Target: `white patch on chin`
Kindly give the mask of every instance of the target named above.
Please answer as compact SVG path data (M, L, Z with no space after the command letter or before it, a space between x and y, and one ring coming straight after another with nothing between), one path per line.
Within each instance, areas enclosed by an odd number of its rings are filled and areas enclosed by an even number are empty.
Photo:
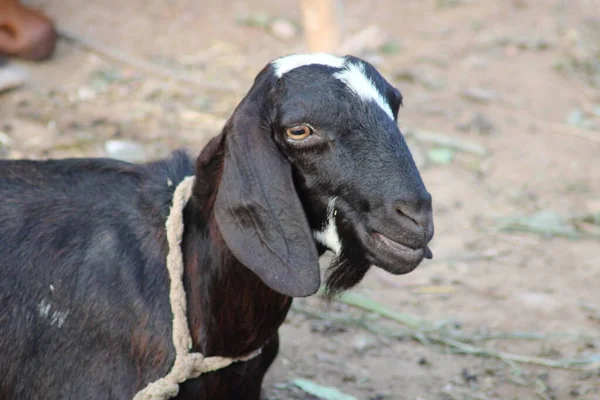
M347 63L343 71L335 73L334 77L342 81L360 98L366 101L374 101L393 121L393 114L390 106L371 80L366 76L364 66L361 64Z
M336 215L335 205L336 197L330 198L327 208L327 219L322 231L314 231L313 235L316 240L325 246L336 255L340 255L342 250L342 245L337 230L335 222L335 213Z
M288 72L296 68L303 66L315 64L329 66L337 68L341 68L344 66L345 60L342 58L326 53L314 53L312 54L295 54L279 58L273 61L272 64L275 70L275 75L279 78Z

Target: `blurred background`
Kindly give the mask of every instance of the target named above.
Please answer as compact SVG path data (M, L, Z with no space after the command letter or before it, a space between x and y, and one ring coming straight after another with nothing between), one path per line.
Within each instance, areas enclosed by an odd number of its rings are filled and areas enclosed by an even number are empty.
M61 36L52 59L40 63L12 59L0 68L17 67L28 77L0 92L0 158L38 158L84 156L110 156L137 162L158 158L183 145L196 154L221 128L262 67L274 57L330 46L333 53L359 55L374 64L405 96L399 122L434 201L436 234L432 247L434 257L406 276L392 276L374 269L352 293L328 305L318 298L297 300L281 330L282 349L266 380L265 389L269 399L600 399L600 0L339 0L333 13L322 4L316 6L326 23L317 24L298 0L201 1L197 0L29 0L22 2L52 17Z

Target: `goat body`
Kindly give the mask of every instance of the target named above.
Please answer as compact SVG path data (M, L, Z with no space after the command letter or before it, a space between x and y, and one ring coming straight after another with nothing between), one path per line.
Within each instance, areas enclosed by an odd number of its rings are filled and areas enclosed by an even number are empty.
M408 273L430 254L427 245L433 234L431 201L395 121L402 96L367 63L352 57L318 56L286 57L270 64L257 76L253 86L227 122L221 134L212 139L195 161L179 150L165 160L138 165L107 159L89 159L0 161L0 399L129 399L147 384L167 374L176 358L171 339L172 318L169 301L169 279L165 264L167 246L164 227L175 187L187 176L195 175L193 194L184 211L185 228L182 245L189 325L194 351L210 356L240 357L262 347L260 356L182 383L177 399L259 400L263 377L278 352L278 327L283 323L293 297L313 295L320 286L319 256L328 248L337 253L326 282L331 294L358 284L373 263L395 274Z
M171 316L168 295L169 280L165 268L166 247L164 226L174 188L184 177L194 173L193 163L185 153L177 152L170 159L152 164L136 166L112 160L0 161L0 247L2 274L0 282L0 399L63 398L126 399L150 382L166 374L175 360L171 338ZM178 398L204 398L209 399L258 398L263 375L276 354L278 343L276 331L283 320L290 304L289 298L271 291L230 255L211 231L205 210L211 207L199 191L211 182L199 181L195 195L185 210L186 222L184 241L185 283L188 296L189 319L195 345L193 349L208 355L232 356L246 353L267 344L262 353L254 360L237 364L182 385Z

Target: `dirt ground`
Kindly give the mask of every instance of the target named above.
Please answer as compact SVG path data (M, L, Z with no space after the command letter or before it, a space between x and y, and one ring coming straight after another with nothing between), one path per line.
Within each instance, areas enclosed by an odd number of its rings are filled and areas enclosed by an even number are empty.
M564 217L600 215L600 0L345 0L344 35L348 39L370 27L379 33L354 52L373 62L402 92L406 101L399 118L434 201L436 235L431 247L435 257L406 276L392 276L374 268L354 291L391 309L433 322L451 321L432 333L418 327L405 337L390 338L390 332L407 333L406 327L337 302L327 306L317 299L300 299L281 329L282 349L264 384L268 399L314 399L289 382L301 377L361 399L600 399L600 246L594 221L566 221L563 229L583 229L579 238L561 238L547 233L516 232L500 229L499 217L530 216L542 209ZM196 152L219 130L259 70L272 58L304 50L299 7L295 0L202 1L104 0L82 3L77 0L34 0L26 2L46 10L63 30L195 79L217 85L213 88L169 78L115 61L72 40L60 40L54 60L40 64L22 64L32 75L26 86L0 96L0 157L106 156L108 141L131 140L138 158L153 159L183 145ZM580 369L566 369L456 352L450 341L459 334L471 353L480 348L547 360L583 360ZM386 326L385 333L376 334L363 329L367 326ZM524 339L525 335L501 336L513 332L530 332L540 335ZM274 28L274 18L284 22Z

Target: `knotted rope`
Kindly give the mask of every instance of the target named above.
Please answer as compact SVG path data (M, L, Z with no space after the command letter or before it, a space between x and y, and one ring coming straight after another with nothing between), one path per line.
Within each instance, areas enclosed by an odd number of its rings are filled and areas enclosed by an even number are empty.
M166 224L166 232L169 249L167 257L167 267L170 279L170 302L173 315L173 342L176 352L175 362L170 372L164 377L149 384L135 395L133 400L164 400L169 399L177 395L179 390L179 383L198 377L202 374L224 368L235 362L249 360L260 354L261 348L243 357L238 358L218 357L220 356L206 357L200 353L188 353L192 346L192 341L188 325L186 309L186 296L183 284L183 259L181 244L184 229L183 220L183 210L191 196L195 179L192 175L184 179L177 187L174 193L173 202Z

